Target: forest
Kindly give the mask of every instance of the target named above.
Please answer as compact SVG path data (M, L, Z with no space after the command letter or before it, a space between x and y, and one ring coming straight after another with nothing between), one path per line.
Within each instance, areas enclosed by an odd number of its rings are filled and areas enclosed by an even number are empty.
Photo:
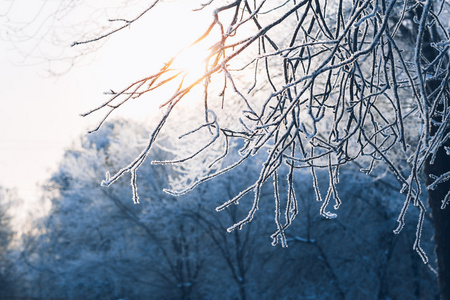
M338 218L331 220L321 217L317 212L321 204L316 202L310 175L300 171L295 178L302 217L287 232L288 248L272 247L270 236L275 230L273 205L263 206L255 220L241 230L227 233L226 228L238 221L246 212L244 203L222 212L215 212L213 208L241 190L257 176L258 165L253 163L199 187L185 196L174 197L162 192L161 187L169 186L168 177L177 185L179 171L162 166L143 165L139 171L141 203L136 206L131 200L131 192L126 179L106 189L99 186L98 179L108 169L119 166L137 154L148 133L141 124L119 119L106 124L102 131L80 138L78 146L66 151L58 169L45 186L45 199L52 202L48 215L35 222L32 231L24 234L21 246L8 245L14 232L7 230L7 202L16 201L13 194L2 190L2 248L1 299L439 299L436 275L412 250L415 233L415 226L409 226L399 236L392 233L403 198L390 177L371 178L362 174L355 168L342 171L339 192L342 198L352 201L352 205L340 208ZM423 246L433 258L432 226L428 218L424 226ZM164 144L157 151L157 157L162 160L173 156ZM263 193L263 201L273 201L273 189L269 186ZM318 172L319 182L327 182L327 172ZM415 224L417 212L408 217L407 224Z
M97 118L95 124L66 150L56 169L42 186L42 207L50 207L44 215L34 219L26 231L18 232L10 223L9 207L20 201L12 190L2 190L2 228L1 263L2 297L14 299L406 299L450 299L450 123L450 14L448 1L429 0L285 1L194 1L191 10L209 16L207 25L192 35L193 41L155 69L123 80L123 85L106 90L104 100L80 115L86 118ZM112 37L130 30L161 5L172 1L155 0L143 7L123 6L107 23L78 37L71 45L82 53L96 49ZM150 112L146 122L115 115L130 103ZM160 23L180 26L168 17Z

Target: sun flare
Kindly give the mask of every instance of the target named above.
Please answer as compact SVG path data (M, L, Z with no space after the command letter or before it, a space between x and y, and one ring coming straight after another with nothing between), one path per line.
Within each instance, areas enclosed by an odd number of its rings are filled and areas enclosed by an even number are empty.
M184 77L184 80L189 82L194 81L198 79L207 72L207 70L210 66L210 60L211 51L209 47L204 43L199 43L186 48L179 52L172 63L171 68L178 71L181 71Z

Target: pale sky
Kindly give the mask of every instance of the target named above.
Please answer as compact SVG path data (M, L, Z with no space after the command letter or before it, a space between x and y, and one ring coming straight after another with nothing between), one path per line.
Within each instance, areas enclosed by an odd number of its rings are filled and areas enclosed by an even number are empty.
M30 22L26 29L28 34L42 35L42 23L48 24L45 18L36 20L33 13L39 10L45 0L37 1L36 8L30 7L30 1L20 0L12 1L0 0L0 35L2 39L0 45L0 101L1 105L0 116L0 185L10 188L17 188L19 195L24 201L25 208L33 206L40 194L39 185L43 183L55 169L65 150L101 116L85 119L78 115L107 100L103 92L113 89L120 89L133 81L156 72L171 55L175 54L180 45L185 45L201 34L201 29L212 19L208 13L202 20L199 14L182 14L186 7L172 2L149 13L145 19L109 39L100 50L74 65L67 73L57 76L48 73L48 64L45 60L45 51L62 51L69 57L81 49L71 50L70 43L46 46L45 42L36 52L36 41L30 40L23 42L11 43L7 34L15 34L11 30L11 21ZM149 115L141 110L132 110L121 112L127 116L136 116L139 120ZM71 60L65 60L52 66L57 69L65 67ZM75 41L78 36L71 36L66 41ZM85 16L80 8L75 15ZM60 24L55 21L48 27ZM24 53L29 53L31 57L24 57ZM192 35L192 30L198 34Z

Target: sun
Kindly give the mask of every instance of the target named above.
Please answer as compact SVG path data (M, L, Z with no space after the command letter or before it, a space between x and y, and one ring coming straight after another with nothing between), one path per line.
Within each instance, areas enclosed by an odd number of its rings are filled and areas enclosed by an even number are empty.
M175 56L170 68L177 71L181 71L183 78L184 82L190 83L195 81L199 79L207 72L209 67L211 67L212 53L211 49L207 41L202 41L200 42L185 48Z

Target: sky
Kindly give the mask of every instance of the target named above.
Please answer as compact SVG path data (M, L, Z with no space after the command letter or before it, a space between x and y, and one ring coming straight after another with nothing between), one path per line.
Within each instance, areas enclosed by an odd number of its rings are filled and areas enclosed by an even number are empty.
M41 186L56 169L64 151L96 124L102 115L82 118L80 114L106 101L105 91L122 88L133 81L155 72L179 49L191 42L211 19L209 14L192 14L187 6L173 1L157 7L137 23L109 38L103 43L98 43L92 53L86 54L92 47L69 47L72 41L85 37L86 32L106 32L100 30L107 20L121 13L128 16L134 16L144 8L137 6L132 9L121 8L120 4L126 1L69 1L49 1L41 0L33 2L22 0L10 1L0 0L0 103L2 108L0 112L0 185L9 188L15 188L23 202L22 211L32 211L39 202ZM120 114L140 120L148 118L157 111L156 105L149 104L148 110L132 106L121 109ZM113 3L118 7L105 12L101 3L107 7ZM85 54L80 58L72 59L81 53ZM128 1L132 4L141 1ZM69 3L66 7L60 3Z

